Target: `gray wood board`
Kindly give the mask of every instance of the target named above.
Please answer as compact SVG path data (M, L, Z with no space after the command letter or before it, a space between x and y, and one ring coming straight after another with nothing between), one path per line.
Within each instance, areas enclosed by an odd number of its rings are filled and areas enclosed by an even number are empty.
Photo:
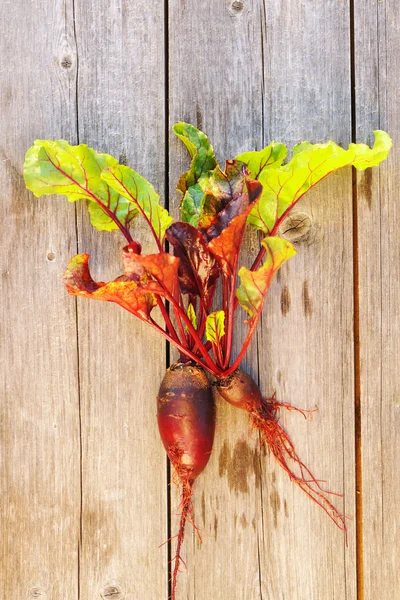
M258 15L245 12L237 17L227 2L201 3L189 2L170 2L169 39L169 95L170 126L180 120L192 123L207 133L221 163L226 158L232 158L241 151L262 145L261 55L262 51ZM197 482L194 499L195 521L202 531L203 542L200 547L196 536L189 528L183 555L188 564L178 580L178 599L193 598L200 600L211 597L217 600L224 598L251 599L260 597L260 590L257 539L261 512L258 444L256 436L249 437L249 428L247 415L218 401L216 438L209 465ZM179 174L187 168L188 156L180 141L171 135L170 144L170 189L172 196L170 202L178 216L178 195L174 190ZM248 350L247 361L249 370L257 377L257 350L255 341ZM176 494L172 499L172 535L177 527L176 510L179 500ZM245 330L238 318L235 335L242 337Z
M285 474L277 471L277 497L282 508L286 499L290 517L286 520L281 507L277 528L273 527L271 511L264 511L264 579L267 598L347 598L356 598L354 424L352 221L352 176L350 168L330 176L306 196L296 209L310 217L312 227L307 237L298 239L298 255L283 268L267 307L259 338L263 356L260 360L260 377L263 389L268 393L275 390L279 399L307 408L319 407L312 420L303 421L293 414L285 414L282 421L291 434L300 455L316 476L326 482L324 487L344 494L344 502L337 499L333 502L354 520L349 522L349 549L345 548L343 535L317 506L310 503L303 493L288 482ZM272 138L284 141L290 146L304 139L315 142L331 139L345 146L351 141L350 18L348 3L335 1L297 4L276 1L266 3L265 52L265 122L266 141ZM266 493L276 493L267 472L264 482Z
M400 127L398 97L400 34L400 6L392 1L364 3L357 1L355 7L356 132L358 142L371 141L370 132L374 129L385 129L393 137L394 146L388 160L378 168L358 174L358 213L360 320L362 497L364 596L366 600L396 596L400 587L399 563L400 553L398 534L400 515L399 503L400 471L397 452L400 442L400 392L398 359L400 332L399 284L400 280L399 253L399 235L400 221L398 208Z
M73 33L72 1L27 2L3 2L0 13L0 36L2 45L1 80L0 165L1 225L0 256L1 287L0 320L1 326L0 421L1 559L0 598L78 598L78 546L80 502L79 417L75 302L67 295L61 283L62 274L69 257L76 249L75 211L73 205L54 197L37 200L26 191L22 174L23 155L36 138L67 138L76 143L75 68L65 69L62 62L65 55L76 57Z
M77 250L90 253L94 279L107 281L121 274L120 249L124 242L119 234L92 231L84 205L76 207L57 197L36 200L25 189L21 171L24 154L35 138L60 138L85 143L114 154L153 182L163 197L165 157L165 87L164 2L39 2L30 3L3 1L0 19L2 49L1 82L0 167L2 231L0 242L1 304L0 438L1 546L0 597L9 598L167 598L167 547L157 548L168 536L166 459L156 428L155 398L165 363L164 341L117 306L68 297L60 281L67 262ZM278 399L319 411L306 421L292 413L281 417L305 463L333 490L346 494L335 502L349 515L349 548L345 550L343 534L288 479L269 454L262 452L245 414L219 402L216 442L210 463L195 487L195 519L203 533L202 547L189 526L184 551L187 567L178 580L178 598L293 600L391 597L399 590L397 526L399 469L396 460L399 424L399 383L396 352L399 335L398 215L395 210L399 152L395 148L387 164L358 176L358 266L360 309L361 421L363 535L359 553L359 592L356 596L354 418L352 176L349 168L328 178L297 207L313 226L305 235L291 232L299 254L286 265L273 283L258 331L243 365L260 383L265 396L276 390ZM309 4L284 1L197 2L169 0L169 126L180 119L191 122L207 132L221 160L277 139L291 146L305 137L314 142L331 138L346 146L351 137L350 16L348 3L334 0ZM397 93L400 14L394 0L363 3L355 0L356 141L367 142L372 128L386 128L399 146ZM180 142L170 134L170 186L172 213L177 217L179 198L173 187L190 160ZM145 227L138 222L132 231L148 252L154 248ZM172 534L176 531L179 497L172 490ZM238 311L236 335L239 340L247 330ZM250 254L257 238L248 236L245 257Z
M305 138L315 142L331 138L346 144L351 138L350 25L348 6L340 1L308 6L284 2L195 3L190 1L170 3L170 125L179 120L189 121L203 129L214 143L219 159L232 158L241 151L260 148L273 138L291 145ZM259 380L266 396L276 390L279 399L304 407L320 407L312 421L304 422L295 415L283 417L301 456L318 477L328 480L328 488L345 493L345 501L336 500L348 515L354 516L354 414L352 294L352 197L351 174L349 170L331 177L298 208L309 215L313 224L307 239L298 241L299 255L287 265L272 286L258 336L248 353L245 367ZM210 463L196 485L195 508L198 525L206 532L201 548L195 538L187 539L185 557L189 568L180 576L178 598L262 598L307 600L311 598L356 598L355 523L349 523L349 549L345 550L344 535L292 484L271 457L260 454L256 434L250 435L246 415L219 402L217 438ZM171 136L171 191L180 172L187 166L187 156ZM237 339L245 333L238 316Z
M167 546L159 547L167 538L167 489L165 453L157 432L156 409L156 394L165 366L165 344L162 338L117 306L83 299L78 304L78 319L82 416L82 519L81 598L120 597L126 599L167 597ZM138 0L134 2L78 2L76 8L76 29L78 52L79 141L114 155L150 180L163 197L164 191L165 144L164 97L164 2ZM122 273L121 250L126 242L119 232L97 232L89 225L87 210L82 207L79 214L79 251L91 253L94 279L110 281ZM138 217L131 234L143 244L145 252L156 251L146 226Z

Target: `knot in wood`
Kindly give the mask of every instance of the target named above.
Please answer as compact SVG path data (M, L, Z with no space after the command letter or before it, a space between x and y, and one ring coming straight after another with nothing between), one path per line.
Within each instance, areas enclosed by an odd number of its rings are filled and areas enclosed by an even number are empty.
M280 234L282 235L291 242L306 241L309 237L312 226L312 220L308 214L301 212L290 213L280 226Z
M120 587L116 585L108 585L102 590L101 594L101 598L105 600L122 600L123 598L123 593Z
M71 56L66 55L61 59L60 64L63 69L70 69L72 66L73 61Z
M29 598L42 598L40 599L46 598L46 592L42 589L38 587L34 587L29 590Z
M49 252L47 255L47 259L49 262L53 262L55 259L55 254L53 252Z
M231 5L231 11L235 14L241 13L243 11L244 7L245 6L243 1L241 0L234 0L234 1Z

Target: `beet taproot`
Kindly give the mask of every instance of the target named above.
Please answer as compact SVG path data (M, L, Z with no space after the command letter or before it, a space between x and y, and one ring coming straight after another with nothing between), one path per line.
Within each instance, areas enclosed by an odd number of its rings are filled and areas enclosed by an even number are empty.
M184 536L186 522L190 521L197 531L192 518L193 508L192 504L193 486L194 481L207 465L212 451L215 429L215 405L211 386L207 376L203 369L194 363L187 363L177 362L168 369L161 383L157 399L157 412L159 432L168 456L174 468L176 479L181 488L181 513L171 586L171 600L175 598L177 576L182 559L180 554Z

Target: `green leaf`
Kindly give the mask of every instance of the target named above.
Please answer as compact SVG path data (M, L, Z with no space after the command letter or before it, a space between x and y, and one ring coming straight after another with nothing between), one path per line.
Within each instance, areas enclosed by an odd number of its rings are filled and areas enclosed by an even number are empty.
M382 161L386 159L393 144L391 137L385 131L379 130L374 130L374 136L375 140L372 149L365 144L350 144L349 149L353 149L355 151L356 157L353 163L354 167L358 170L364 170L371 167L379 165Z
M192 304L193 303L189 303L187 310L187 315L191 322L195 330L196 328L197 330L197 319L195 310Z
M225 332L225 313L223 310L219 310L208 315L206 321L206 339L212 343L216 343L224 336Z
M174 124L173 131L185 145L189 152L192 159L189 170L182 174L177 185L177 189L181 192L183 196L181 204L181 217L182 221L187 222L197 228L202 206L204 202L205 196L198 184L200 177L209 170L215 169L217 163L215 157L213 148L205 134L193 126L183 122Z
M177 187L184 195L191 186L195 185L203 173L215 168L217 164L215 157L213 148L205 134L192 125L182 122L178 122L173 127L173 131L185 145L189 152L192 159L190 169L181 176L179 181Z
M251 225L267 234L274 235L281 221L298 200L311 188L331 172L347 165L352 165L361 170L377 165L386 158L392 145L391 137L383 131L374 131L375 142L372 148L364 144L350 144L347 151L331 141L324 144L312 144L304 142L294 147L292 159L285 165L277 169L264 169L258 178L263 187L263 191L260 200L250 213L248 221Z
M287 154L287 148L282 143L278 143L273 141L273 142L262 150L258 151L245 152L237 156L236 159L246 164L250 174L253 179L258 179L261 173L266 169L280 167Z
M195 184L188 189L183 198L181 204L181 213L182 221L188 223L197 228L199 224L200 217L205 198L205 195L199 184Z
M24 166L24 176L27 188L33 192L36 197L53 194L64 194L70 202L82 199L88 200L91 222L97 229L110 231L118 228L126 230L131 220L138 214L138 210L133 204L111 188L107 184L100 176L104 168L118 164L117 160L110 155L97 152L86 145L71 146L64 140L36 140L26 154Z
M165 232L172 222L173 218L169 216L168 211L159 204L159 196L149 182L128 166L118 164L104 169L101 175L102 179L113 189L126 199L144 216L161 246L165 236Z
M258 317L262 309L266 293L275 274L281 265L288 259L296 254L296 250L290 242L280 237L266 237L261 242L266 250L266 257L263 265L256 271L252 271L244 267L240 268L238 274L242 283L236 291L236 294L240 304L250 316L249 323Z

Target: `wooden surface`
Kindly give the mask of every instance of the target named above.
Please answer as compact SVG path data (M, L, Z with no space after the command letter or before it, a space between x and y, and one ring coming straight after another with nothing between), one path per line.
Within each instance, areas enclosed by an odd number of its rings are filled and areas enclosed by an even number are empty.
M167 486L165 453L159 442L154 402L165 368L165 346L158 336L117 306L109 303L85 302L78 298L78 326L80 378L82 462L82 518L80 572L80 599L100 598L113 599L163 598L167 596L167 546L158 548L167 538ZM77 2L75 8L76 33L78 52L77 92L79 141L116 156L152 181L160 193L164 195L165 147L164 132L164 10L161 1L109 2L103 0L97 3ZM96 279L108 281L121 274L121 236L96 232L90 224L86 207L82 204L78 209L78 246L80 252L91 252ZM134 236L144 242L144 251L155 251L146 227L134 225Z
M163 341L116 306L68 298L60 281L69 257L78 251L90 252L94 277L105 281L120 274L120 236L91 230L84 207L71 205L59 198L34 199L25 189L22 177L23 154L35 138L62 138L110 152L149 178L164 198L169 185L171 213L178 215L177 175L188 166L187 154L169 130L174 121L187 120L207 132L220 160L278 139L290 147L300 139L370 142L371 129L387 129L398 146L400 128L397 95L400 9L394 0L354 2L332 0L293 3L288 0L143 1L4 0L0 9L0 106L1 301L0 434L1 545L0 598L63 600L168 600L168 546L159 547L177 527L178 495L170 485L167 464L156 426L155 397L167 360ZM306 233L291 232L299 254L284 267L271 288L258 333L246 356L245 367L260 383L263 393L305 408L319 407L310 421L293 414L281 416L304 461L333 490L345 493L337 503L349 517L349 546L346 550L343 534L288 479L249 431L246 415L219 402L217 435L212 457L195 490L195 518L204 535L201 547L189 528L183 554L188 566L179 579L178 600L376 600L396 596L400 588L398 527L400 474L398 465L400 386L397 363L399 332L398 152L395 148L387 163L354 179L350 168L329 177L297 207L311 225ZM151 251L145 228L134 230ZM236 333L239 340L245 328L238 318ZM247 253L256 239L248 237Z
M25 151L37 137L65 137L76 143L76 109L73 83L59 63L66 50L73 52L71 3L27 3L16 1L2 6L0 27L2 44L0 145L1 201L1 333L1 419L1 469L0 473L1 507L1 594L2 598L77 598L81 488L80 483L79 397L78 383L75 305L65 294L60 283L62 269L76 245L74 209L65 202L56 204L47 198L34 203L24 184L22 167Z
M400 468L397 453L399 446L400 414L399 343L400 308L399 301L400 268L399 263L400 245L399 238L400 222L398 209L400 120L397 93L400 70L397 58L400 50L400 6L392 1L382 3L368 2L358 7L355 32L357 64L356 77L356 126L357 142L369 129L384 128L391 132L394 143L394 150L388 161L377 171L357 177L358 208L358 250L360 305L360 370L361 438L363 517L362 540L365 598L396 597L400 588L400 574L397 566L400 560L400 546L398 542L399 516Z

